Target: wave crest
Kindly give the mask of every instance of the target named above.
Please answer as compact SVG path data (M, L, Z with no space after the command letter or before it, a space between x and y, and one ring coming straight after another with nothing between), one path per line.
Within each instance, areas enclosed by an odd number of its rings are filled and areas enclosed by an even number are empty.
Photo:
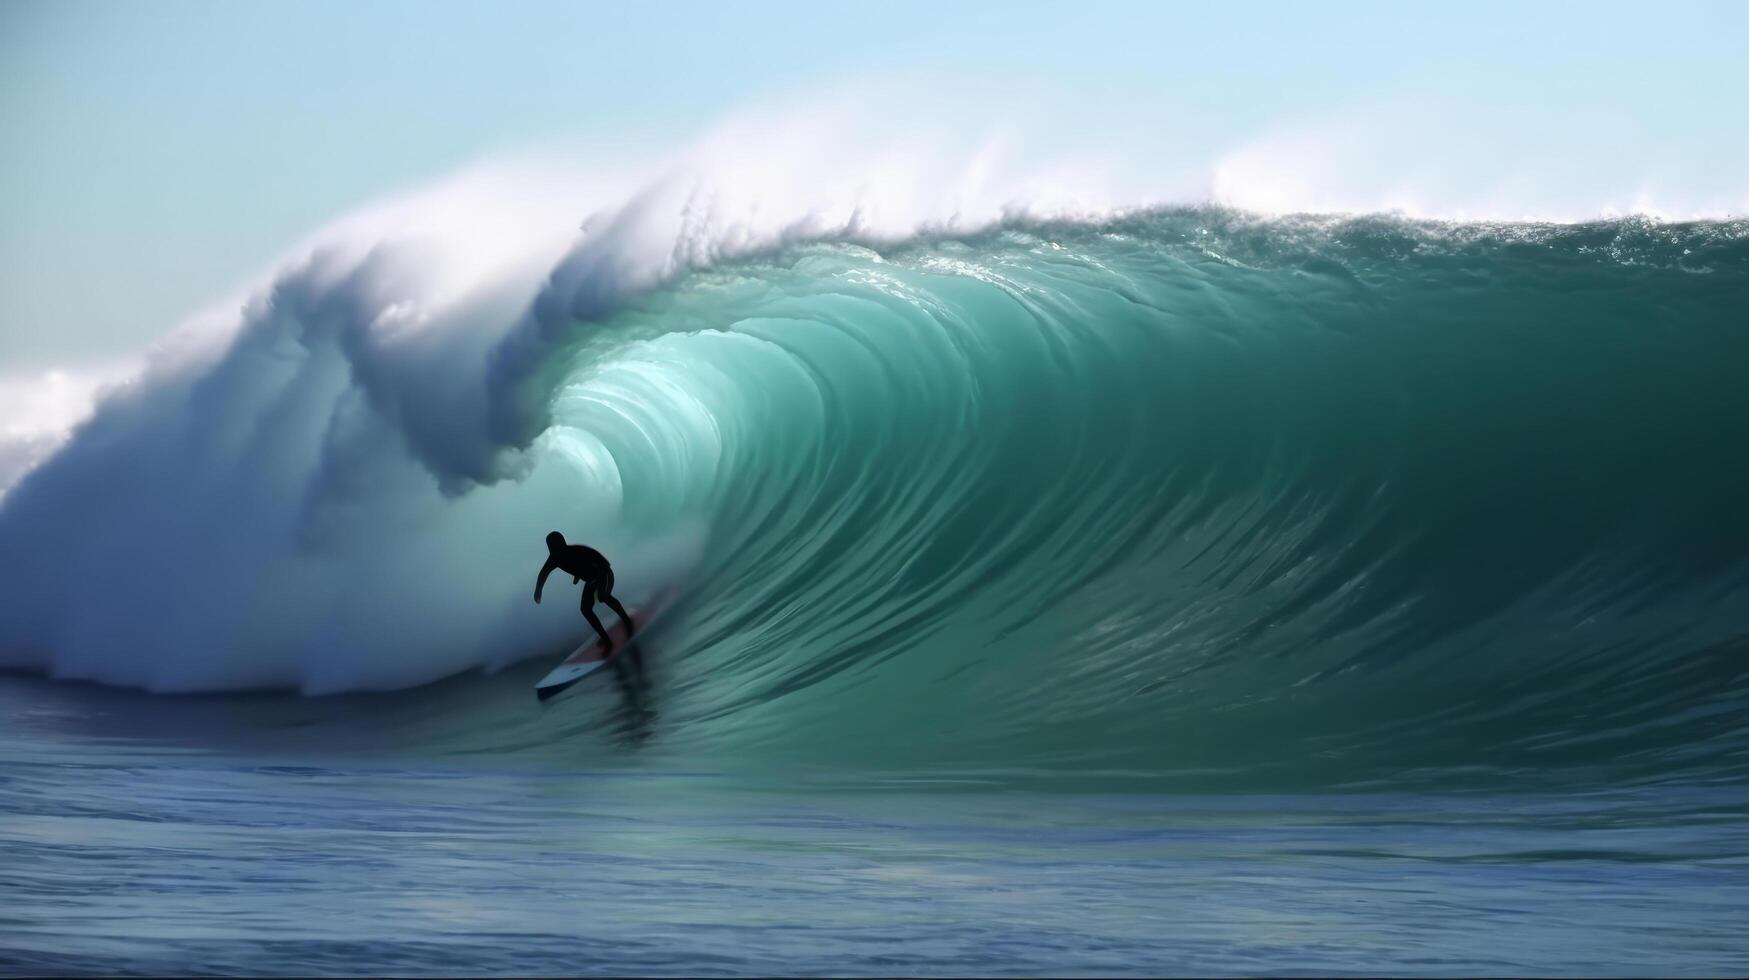
M1014 217L986 231L944 231L895 243L856 237L711 255L705 265L626 262L610 223L586 235L528 304L480 295L432 312L418 330L393 330L421 263L381 252L339 273L316 265L283 280L223 356L113 402L5 502L0 533L20 586L0 602L7 663L162 690L292 686L311 691L403 686L549 649L577 631L573 610L527 604L540 536L552 525L602 545L644 590L676 575L672 528L709 527L681 632L671 641L673 745L841 761L1166 769L1279 766L1283 757L1464 765L1537 757L1724 765L1744 735L1725 720L1745 695L1740 645L1749 621L1749 469L1730 440L1749 420L1749 350L1735 324L1749 269L1745 224L1454 225L1385 219L1273 219L1192 208L1069 224ZM116 572L102 591L85 584L93 567Z

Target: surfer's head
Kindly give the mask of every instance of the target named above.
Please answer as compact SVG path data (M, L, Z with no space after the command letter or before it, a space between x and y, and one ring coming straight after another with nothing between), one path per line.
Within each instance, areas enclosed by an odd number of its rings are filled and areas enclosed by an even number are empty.
M559 531L552 531L545 536L546 543L550 551L555 552L565 547L566 543L564 536Z

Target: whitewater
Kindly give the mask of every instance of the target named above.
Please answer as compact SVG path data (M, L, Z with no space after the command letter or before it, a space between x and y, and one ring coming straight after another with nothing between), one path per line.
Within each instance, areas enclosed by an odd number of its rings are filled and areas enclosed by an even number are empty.
M1740 929L1749 769L1749 388L1749 220L1630 215L1557 222L1361 213L1279 213L1095 192L1058 172L1007 173L991 158L801 168L781 140L643 173L573 178L488 167L362 212L313 238L260 284L97 384L88 418L55 402L56 425L13 425L15 472L0 501L4 849L15 969L164 971L200 957L221 972L1399 972L1737 972L1749 967ZM682 599L648 639L658 715L635 718L604 684L538 708L528 687L584 630L565 593L529 601L549 529L608 553L628 604L674 589ZM247 922L225 921L169 878L204 834L230 841L240 867L188 872L204 887L257 867L263 891L225 890ZM705 913L728 899L799 954L785 958ZM65 868L82 857L113 863L113 894L68 889ZM563 910L601 899L616 911L585 919Z

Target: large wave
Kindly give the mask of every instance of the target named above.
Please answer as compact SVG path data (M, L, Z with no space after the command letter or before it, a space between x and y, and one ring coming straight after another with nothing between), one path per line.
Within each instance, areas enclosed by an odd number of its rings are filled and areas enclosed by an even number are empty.
M1284 759L1390 759L1401 765L1508 765L1521 758L1715 773L1741 767L1749 677L1748 346L1740 321L1749 293L1749 223L1456 224L1389 218L1262 218L1211 207L1074 215L988 210L931 226L808 209L735 237L683 182L665 182L598 218L553 268L525 261L457 287L457 267L412 245L314 254L256 299L225 343L165 362L119 392L0 503L0 664L162 692L288 687L311 693L405 687L558 649L581 631L567 602L529 603L543 533L555 526L610 553L633 600L681 582L685 598L665 647L669 744L841 762L1215 770Z

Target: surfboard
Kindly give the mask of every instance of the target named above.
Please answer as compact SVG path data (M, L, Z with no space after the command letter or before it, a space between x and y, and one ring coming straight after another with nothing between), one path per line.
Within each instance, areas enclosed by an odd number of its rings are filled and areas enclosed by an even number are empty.
M612 641L612 653L604 658L600 646L599 637L593 634L538 682L535 687L537 698L543 702L569 688L608 664L631 644L647 632L652 620L665 604L666 593L656 600L637 607L628 607L628 611L637 625L636 631L628 631L625 623L604 606L597 606L597 615L606 620L616 620L607 629Z

